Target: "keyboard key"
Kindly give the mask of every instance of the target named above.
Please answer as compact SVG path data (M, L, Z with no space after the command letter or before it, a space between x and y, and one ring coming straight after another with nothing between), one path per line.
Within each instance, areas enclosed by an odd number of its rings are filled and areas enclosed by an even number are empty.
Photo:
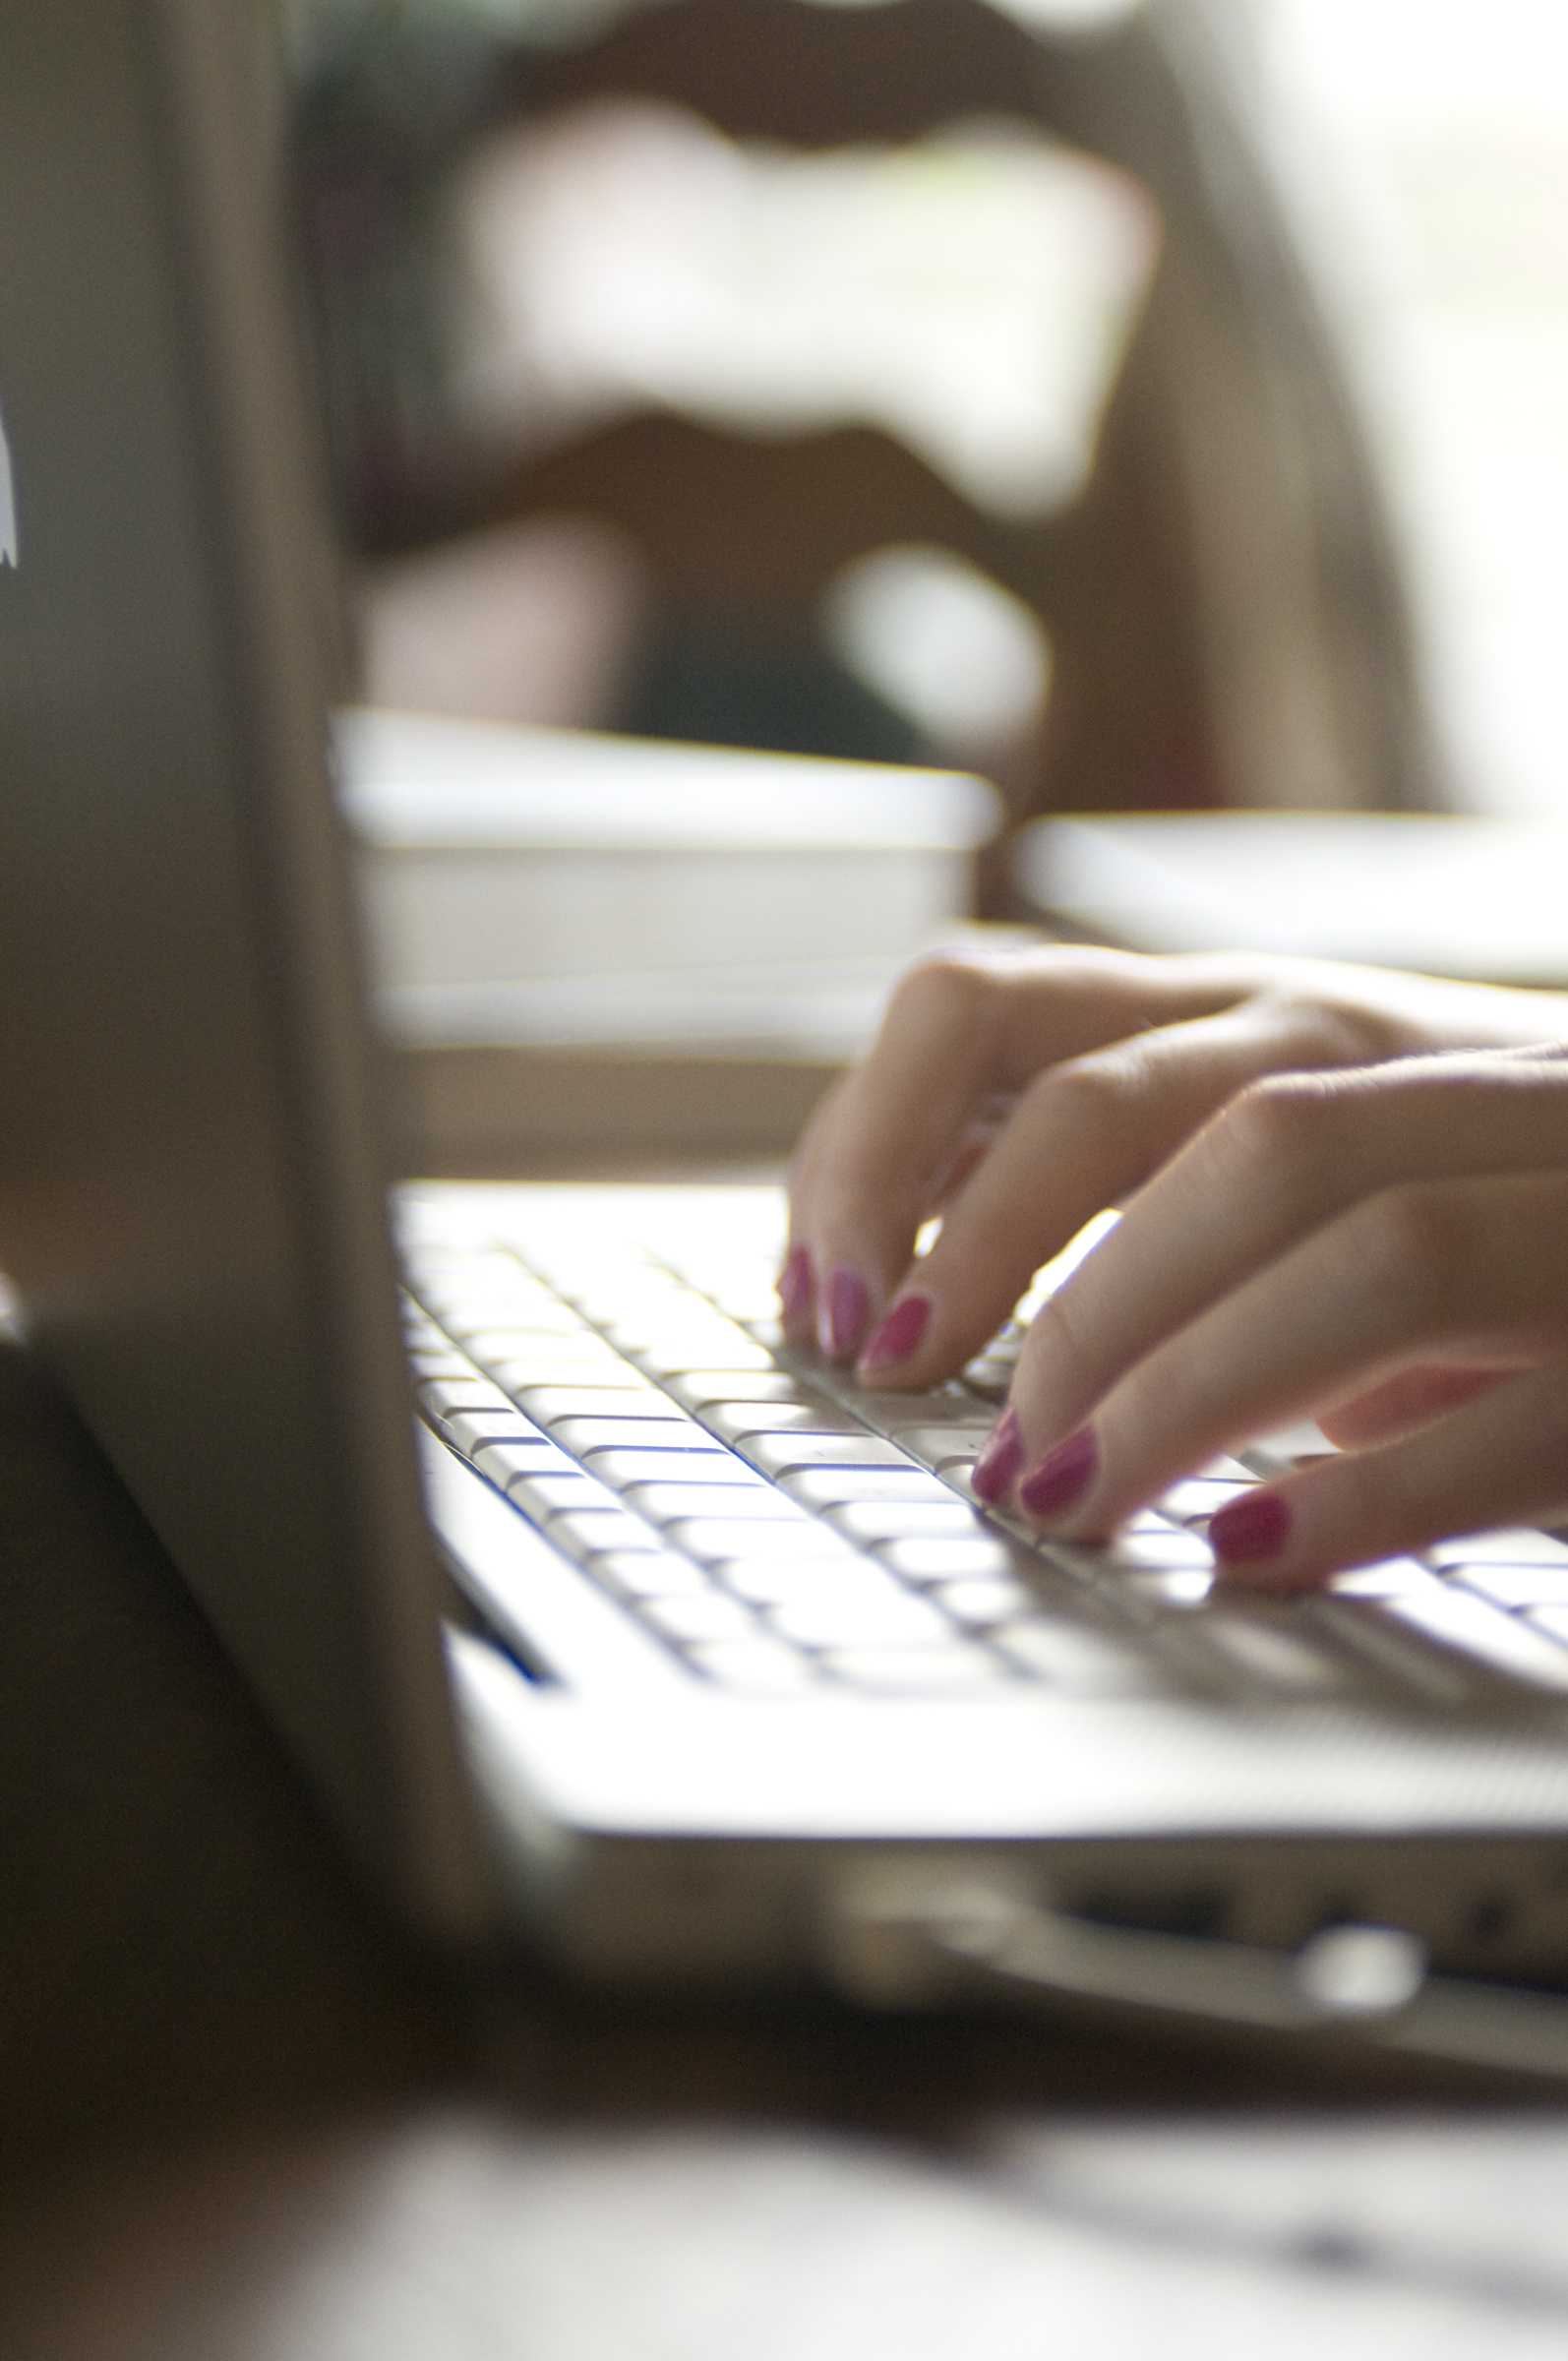
M673 1322L693 1300L690 1292L674 1275L657 1267L645 1257L618 1257L611 1255L573 1276L559 1264L548 1273L552 1285L591 1323L607 1327L616 1322L630 1328L650 1315Z
M713 1367L672 1375L666 1389L675 1399L694 1412L705 1411L709 1406L777 1402L804 1408L813 1406L814 1398L797 1380L769 1364L764 1371Z
M756 1619L751 1610L735 1599L713 1588L701 1594L644 1600L638 1606L639 1617L666 1638L683 1643L727 1641L748 1638L756 1631Z
M756 1555L725 1561L713 1567L714 1578L735 1595L762 1607L798 1604L808 1606L848 1598L877 1602L889 1596L909 1597L891 1577L870 1560L854 1559L847 1561L797 1558L786 1554L773 1557Z
M1332 1638L1360 1654L1380 1671L1444 1705L1461 1703L1473 1686L1470 1668L1462 1657L1430 1643L1415 1629L1392 1619L1388 1608L1394 1602L1321 1595L1301 1604L1304 1617L1328 1630ZM1441 1594L1443 1586L1434 1583L1433 1590Z
M1213 1572L1191 1568L1166 1571L1108 1574L1097 1587L1100 1596L1137 1615L1155 1615L1162 1612L1182 1613L1204 1605L1215 1594Z
M1526 1621L1504 1612L1478 1598L1439 1585L1433 1593L1390 1600L1383 1611L1403 1624L1478 1664L1494 1674L1552 1691L1568 1691L1568 1651Z
M1007 1667L983 1647L957 1642L944 1648L844 1649L827 1653L819 1660L823 1670L852 1687L879 1693L922 1695L954 1695L981 1692L1009 1683Z
M477 1299L446 1307L433 1304L441 1328L466 1348L469 1340L508 1330L544 1339L582 1333L582 1323L568 1307L557 1304L546 1294L520 1301L499 1292L495 1299Z
M768 1475L781 1476L806 1468L827 1466L869 1468L909 1465L898 1445L861 1429L847 1433L796 1432L759 1432L738 1437L735 1444L742 1456Z
M571 1475L574 1472L569 1457L543 1435L524 1435L513 1439L481 1443L472 1453L473 1465L492 1483L505 1491L514 1479L545 1474Z
M856 1563L854 1550L832 1529L808 1518L751 1523L739 1519L703 1517L684 1521L671 1529L671 1540L702 1563L714 1563L765 1553L797 1556L803 1559L839 1559L848 1564Z
M627 1366L598 1334L585 1328L567 1333L496 1328L464 1339L464 1349L475 1362L487 1368L498 1362L510 1365L539 1363L553 1366L608 1368L614 1371Z
M1434 1544L1423 1553L1432 1563L1440 1567L1463 1564L1533 1564L1568 1567L1568 1545L1552 1536L1532 1528L1499 1529Z
M549 1422L549 1431L564 1449L580 1459L595 1449L637 1447L644 1440L647 1447L665 1450L686 1448L698 1449L711 1441L705 1429L673 1414L665 1418L585 1416L556 1417Z
M990 1425L961 1426L953 1425L900 1427L897 1431L897 1441L914 1458L933 1468L943 1470L956 1465L971 1466L979 1456L991 1432Z
M1111 1572L1195 1570L1212 1572L1214 1561L1212 1552L1204 1539L1180 1529L1168 1526L1161 1532L1121 1533L1094 1548L1093 1555L1099 1567Z
M1257 1481L1242 1470L1240 1480L1194 1478L1181 1480L1160 1495L1155 1505L1162 1514L1178 1524L1185 1525L1204 1521L1242 1492L1255 1487Z
M529 1422L509 1408L505 1410L459 1410L445 1416L440 1423L442 1430L463 1456L471 1458L489 1441L529 1440L537 1431Z
M529 1385L516 1389L515 1399L539 1423L553 1428L557 1422L572 1418L609 1418L679 1421L680 1414L651 1386L633 1389L551 1384Z
M769 1360L747 1333L697 1298L684 1294L672 1300L657 1299L628 1314L611 1317L603 1322L603 1332L626 1354L652 1353L660 1358L690 1348L694 1351L687 1367L715 1366L728 1362L741 1368L765 1368Z
M628 1409L638 1398L657 1393L650 1381L629 1364L612 1358L604 1362L563 1361L532 1356L524 1360L493 1360L486 1363L487 1373L515 1401L526 1392L547 1388L592 1388L630 1398Z
M777 1321L779 1309L775 1278L783 1253L782 1243L765 1261L747 1272L736 1271L704 1274L694 1268L688 1275L737 1323L753 1330Z
M854 1502L947 1506L954 1504L953 1489L947 1483L925 1470L907 1465L874 1469L832 1467L796 1470L779 1479L780 1488L816 1513Z
M1016 1561L1012 1547L999 1538L978 1534L968 1539L901 1540L887 1543L878 1549L877 1556L904 1580L920 1584L943 1582L967 1578L1011 1578Z
M1055 1571L1080 1587L1092 1590L1103 1588L1110 1594L1118 1594L1120 1584L1138 1569L1118 1568L1105 1563L1101 1549L1095 1546L1046 1539L1027 1523L1007 1515L1002 1520L1018 1537L1021 1543Z
M1141 1693L1158 1684L1153 1666L1131 1649L1061 1622L1040 1617L1003 1626L989 1635L1022 1670L1074 1694L1092 1696Z
M1185 1628L1236 1669L1269 1687L1297 1694L1330 1692L1347 1687L1345 1668L1301 1631L1284 1628L1280 1622L1211 1611Z
M762 1433L781 1434L788 1431L825 1435L864 1435L867 1430L858 1421L819 1402L779 1403L739 1400L710 1404L702 1408L701 1423L736 1447L749 1438Z
M615 1495L581 1471L564 1472L553 1471L538 1475L526 1473L514 1478L507 1486L508 1496L523 1508L535 1522L544 1523L563 1512L589 1509L627 1515Z
M673 1551L650 1547L646 1550L609 1549L594 1551L585 1561L592 1576L623 1599L631 1601L708 1594L714 1587L706 1573Z
M771 1610L770 1626L798 1645L814 1648L946 1647L954 1636L947 1618L920 1598L889 1584L875 1592L855 1586L823 1587L816 1600L792 1599Z
M427 1347L420 1346L408 1347L406 1356L411 1375L417 1380L445 1379L450 1380L470 1380L474 1372L463 1357L440 1345Z
M484 1367L509 1394L516 1386L618 1386L628 1393L644 1393L653 1381L612 1350L590 1328L578 1336L498 1336L495 1351L484 1356Z
M1449 1580L1508 1610L1568 1604L1568 1567L1545 1564L1508 1565L1484 1564L1460 1564L1449 1568Z
M1403 1556L1333 1574L1324 1585L1324 1595L1337 1598L1376 1601L1429 1593L1439 1586L1437 1577L1412 1557Z
M581 1454L584 1467L601 1481L622 1493L632 1485L658 1482L772 1489L761 1476L699 1429L700 1447L673 1449L632 1447L594 1448Z
M1001 1624L1031 1615L1038 1609L1039 1601L1020 1583L994 1579L943 1583L928 1594L945 1614L962 1623L982 1627Z
M814 1530L796 1503L758 1479L750 1487L742 1484L651 1482L623 1486L623 1496L629 1505L660 1527L697 1520L718 1518L726 1521L788 1523L792 1530Z
M470 1372L460 1377L438 1377L425 1380L416 1387L416 1396L433 1416L444 1420L460 1411L477 1410L512 1414L515 1406L495 1384Z
M825 1512L827 1521L853 1541L867 1545L903 1539L949 1540L984 1538L976 1513L948 1493L945 1499L903 1501L854 1501L834 1506Z
M732 1362L737 1368L767 1372L774 1368L773 1357L762 1347L725 1323L716 1322L712 1328L696 1327L640 1346L615 1332L610 1332L622 1350L633 1354L643 1367L666 1380L713 1365L720 1360Z
M822 1383L844 1407L850 1408L875 1430L900 1436L905 1430L932 1427L968 1431L980 1428L990 1431L988 1423L995 1416L990 1407L958 1387L943 1387L927 1394L881 1391L855 1383L840 1370L822 1371Z
M649 1528L617 1503L536 1513L533 1521L545 1526L550 1540L595 1574L602 1560L615 1556L638 1553L644 1546L657 1554L659 1541ZM663 1587L684 1588L678 1583Z
M815 1677L813 1660L775 1640L760 1637L694 1645L687 1650L688 1661L698 1670L723 1687L759 1695L788 1695L812 1687Z

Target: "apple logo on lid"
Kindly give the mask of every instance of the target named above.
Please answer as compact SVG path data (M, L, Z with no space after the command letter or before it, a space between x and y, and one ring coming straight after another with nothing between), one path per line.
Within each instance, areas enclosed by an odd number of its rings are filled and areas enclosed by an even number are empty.
M14 568L18 562L18 542L12 462L3 418L0 418L0 565Z

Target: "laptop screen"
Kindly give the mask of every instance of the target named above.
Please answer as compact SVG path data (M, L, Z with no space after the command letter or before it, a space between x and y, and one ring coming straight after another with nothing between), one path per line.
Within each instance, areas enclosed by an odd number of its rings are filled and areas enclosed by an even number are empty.
M326 768L323 653L331 629L281 246L271 105L253 9L186 0L11 0L0 17L0 404L7 455L0 509L0 1263L16 1280L27 1321L355 1848L428 1917L453 1922L471 1900L394 1316L374 1112Z

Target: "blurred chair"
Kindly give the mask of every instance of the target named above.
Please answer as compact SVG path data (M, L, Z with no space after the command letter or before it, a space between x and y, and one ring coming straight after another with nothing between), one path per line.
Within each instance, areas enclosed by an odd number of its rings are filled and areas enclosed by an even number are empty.
M650 96L692 109L731 138L822 150L869 142L907 143L964 118L1019 118L1128 172L1155 200L1164 223L1160 260L1103 422L1088 487L1058 514L1025 519L981 511L889 434L860 426L785 439L721 431L664 411L624 418L540 454L478 469L438 520L446 525L569 516L592 520L636 554L660 644L704 649L743 670L758 648L797 652L813 643L826 589L851 562L889 545L921 543L955 552L1026 603L1048 631L1055 664L1043 730L994 767L1013 813L1255 806L1404 810L1432 804L1434 772L1384 507L1336 357L1250 127L1225 0L1158 0L1097 36L1045 38L979 0L895 0L845 9L793 0L645 0L596 38L548 50L513 50L495 111L536 117L604 97ZM1004 905L999 860L987 898Z

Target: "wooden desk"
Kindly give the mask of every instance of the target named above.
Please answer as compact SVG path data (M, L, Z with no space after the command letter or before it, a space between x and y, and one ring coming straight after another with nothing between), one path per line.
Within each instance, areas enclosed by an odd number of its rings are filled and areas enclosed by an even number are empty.
M1471 2110L1497 2091L1386 2066L1354 2082L1308 2059L1170 2043L1082 2023L874 2022L831 2007L631 2010L561 1991L521 1964L483 1986L411 1955L351 1885L256 1712L138 1515L66 1408L22 1354L0 1346L0 2351L18 2361L775 2361L1120 2353L1160 2349L1239 2355L1272 2321L1271 2356L1395 2318L1439 2361L1450 2348L1426 2318L1470 2322L1468 2352L1544 2354L1568 2325L1568 2277L1507 2246L1526 2210L1568 2199L1568 2119L1555 2105L1496 2128ZM1358 2171L1376 2203L1442 2156L1461 2232L1363 2231L1331 2211ZM1263 2214L1203 2192L1273 2187L1304 2139L1309 2185Z

